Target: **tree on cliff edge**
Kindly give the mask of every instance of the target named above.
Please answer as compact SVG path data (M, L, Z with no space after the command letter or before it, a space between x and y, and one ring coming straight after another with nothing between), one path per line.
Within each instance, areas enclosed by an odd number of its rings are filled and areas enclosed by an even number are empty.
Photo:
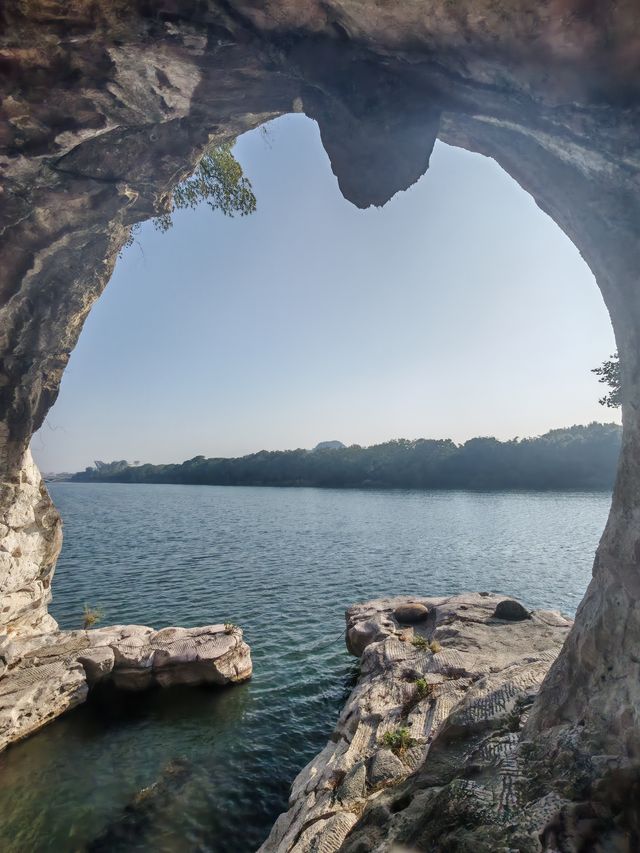
M617 408L621 406L621 386L620 365L618 353L617 352L610 356L610 359L603 362L600 366L591 371L599 377L599 382L603 383L609 386L610 392L598 400L600 404L612 408Z
M229 142L208 148L191 176L176 186L173 192L171 210L153 219L155 227L164 232L172 227L172 213L178 209L195 208L204 201L213 210L219 210L225 215L232 217L236 215L247 216L256 210L256 200L250 181L244 176L242 167L232 154L233 143Z
M232 153L233 141L219 145L213 145L208 147L191 176L176 186L172 192L169 211L153 218L155 228L165 233L173 226L172 214L179 209L195 208L204 201L213 210L220 210L225 216L234 217L235 215L246 216L256 211L256 199L249 179L245 177L241 166ZM136 223L130 229L129 235L123 246L123 250L132 245L141 223Z

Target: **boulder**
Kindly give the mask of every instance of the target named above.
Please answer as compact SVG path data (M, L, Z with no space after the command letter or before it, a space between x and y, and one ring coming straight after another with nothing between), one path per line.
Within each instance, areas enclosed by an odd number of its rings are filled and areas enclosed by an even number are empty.
M359 658L367 646L384 638L387 634L378 620L370 619L355 624L347 629L347 646L349 653Z
M414 624L422 622L429 616L429 610L424 604L416 603L408 603L395 608L393 613L394 618L401 624Z
M390 781L407 774L408 770L399 757L393 753L390 749L382 748L377 751L369 761L368 771L367 775L370 786L374 787Z
M97 647L99 648L88 649L82 652L78 657L79 663L83 666L89 688L93 687L111 673L114 667L115 661L114 650L110 647Z
M531 618L530 612L519 602L513 599L504 599L497 604L494 613L494 617L500 619L510 621L520 621Z
M366 788L367 773L364 760L354 765L348 772L340 785L336 790L335 798L343 805L351 804L364 797Z

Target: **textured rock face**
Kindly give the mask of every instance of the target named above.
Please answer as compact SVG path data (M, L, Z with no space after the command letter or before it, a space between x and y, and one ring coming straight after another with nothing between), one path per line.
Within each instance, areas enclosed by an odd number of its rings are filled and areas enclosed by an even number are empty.
M353 606L347 613L347 636L349 648L364 635L358 626L378 624L378 630L361 651L361 674L325 749L307 765L293 783L289 810L279 818L260 853L299 853L347 851L354 853L391 853L396 844L419 849L466 850L464 834L475 851L497 851L506 840L512 849L537 850L536 833L544 828L551 810L547 801L518 789L519 780L525 778L518 765L518 733L523 717L569 631L571 621L557 613L534 611L530 619L513 623L493 616L499 597L468 594L444 599L389 599ZM402 607L414 606L418 602L431 609L431 620L407 629L393 615ZM405 743L393 748L393 736L404 731Z
M595 275L613 322L623 372L623 447L611 513L594 565L594 577L562 654L552 669L526 727L532 738L546 734L548 755L557 752L556 768L571 753L576 767L598 754L621 769L637 767L640 760L640 609L640 287L640 180L640 11L635 0L601 3L578 0L403 0L391 4L354 0L184 0L150 4L126 0L5 0L0 9L0 167L3 171L0 217L0 481L2 514L19 514L16 530L0 520L0 629L25 630L46 626L46 604L60 526L29 484L27 446L58 393L60 378L91 305L106 285L130 225L164 209L173 185L186 175L209 140L223 141L285 111L303 111L316 119L343 193L358 205L380 204L416 179L427 167L434 137L494 157L574 241ZM29 539L35 531L43 543L28 542L33 560L15 551L14 538ZM27 505L35 507L33 524L21 524Z
M19 633L37 633L54 630L57 624L47 613L47 605L51 598L51 580L61 545L62 535L60 519L28 450L26 450L18 473L11 481L0 485L3 501L0 507L0 628Z
M242 631L237 628L227 631L222 624L191 629L167 628L159 631L143 626L117 626L86 631L57 632L29 637L12 635L0 643L0 749L31 734L52 720L83 702L91 688L110 680L118 689L138 691L157 685L161 686L210 684L223 685L241 682L251 677L252 667L249 646L242 640Z

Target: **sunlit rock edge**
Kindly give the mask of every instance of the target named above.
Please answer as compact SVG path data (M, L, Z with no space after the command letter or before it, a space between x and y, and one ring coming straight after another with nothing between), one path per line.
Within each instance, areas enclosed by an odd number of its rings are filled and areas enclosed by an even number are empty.
M318 850L357 853L390 853L397 850L540 850L538 838L563 802L561 795L542 793L530 784L527 771L527 744L522 738L523 725L539 686L567 636L573 621L556 611L528 611L514 601L504 607L504 596L476 593L443 598L397 597L355 605L346 612L348 649L361 658L358 678L325 748L297 776L291 790L288 811L280 816L259 853L311 853ZM407 743L393 749L393 737L404 737ZM421 615L419 606L428 608L428 616ZM497 618L495 613L511 615L511 619Z

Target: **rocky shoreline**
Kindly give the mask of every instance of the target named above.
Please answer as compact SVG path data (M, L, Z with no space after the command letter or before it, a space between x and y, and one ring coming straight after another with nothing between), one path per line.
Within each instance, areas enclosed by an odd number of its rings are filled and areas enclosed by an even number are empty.
M505 849L540 850L538 837L561 804L556 795L527 788L523 765L522 732L528 711L549 668L559 652L573 622L555 611L528 611L517 602L484 592L443 598L392 598L355 605L346 612L348 649L361 658L361 673L325 748L301 772L292 785L288 811L280 816L258 853L366 853L413 849L493 851Z
M145 626L129 625L77 631L59 631L31 636L0 635L0 751L12 743L25 738L64 713L84 702L93 687L108 683L121 690L140 691L154 686L195 685L205 684L224 685L242 682L250 678L252 671L251 654L240 628L230 625L213 625L189 629L170 627L157 631Z

